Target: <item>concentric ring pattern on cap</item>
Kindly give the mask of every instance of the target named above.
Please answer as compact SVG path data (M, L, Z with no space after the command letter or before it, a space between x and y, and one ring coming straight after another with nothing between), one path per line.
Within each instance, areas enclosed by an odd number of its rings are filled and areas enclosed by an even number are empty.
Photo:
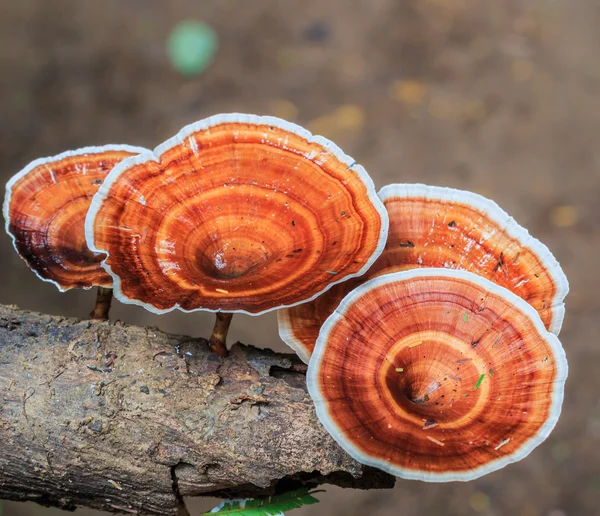
M365 170L332 143L280 119L250 115L231 114L215 116L188 126L155 150L127 160L114 169L94 198L86 222L87 243L96 251L108 254L103 266L114 278L115 296L123 302L141 305L154 313L162 313L178 308L185 311L206 310L257 314L310 300L334 284L364 273L382 252L387 235L387 212L376 195L372 181Z
M6 232L11 236L16 251L40 279L53 283L62 291L74 288L90 288L94 286L110 287L113 281L100 265L103 256L95 255L87 247L84 230L84 222L92 197L115 164L126 158L147 150L142 148L125 145L107 145L96 147L87 147L62 153L56 156L35 160L8 181L3 208Z
M320 420L337 442L355 459L403 478L441 482L473 479L503 467L526 456L550 434L560 414L567 371L566 357L558 338L546 330L538 314L530 305L510 291L472 273L457 270L425 268L380 276L367 282L350 293L324 324L308 367L307 383Z

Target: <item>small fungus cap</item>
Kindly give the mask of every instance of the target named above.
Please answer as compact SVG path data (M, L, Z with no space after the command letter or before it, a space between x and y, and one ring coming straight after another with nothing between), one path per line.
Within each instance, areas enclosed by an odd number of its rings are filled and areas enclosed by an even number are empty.
M250 115L230 114L214 116L186 127L177 135L155 149L123 162L113 170L94 198L86 222L86 235L91 249L108 255L103 265L114 279L115 296L123 302L141 305L155 313L163 313L178 308L185 311L205 310L258 314L312 299L332 285L364 273L384 248L388 225L387 212L376 195L372 181L364 169L332 143L297 126L276 118Z
M8 181L3 208L6 231L11 237L17 253L40 279L53 283L62 291L74 288L90 288L94 286L110 287L113 281L101 266L102 256L93 253L87 246L84 229L85 218L92 198L107 175L117 162L146 150L126 145L107 145L99 147L87 147L50 157L35 160Z
M308 361L322 325L346 294L362 282L382 274L422 267L437 267L470 271L510 290L531 304L539 313L547 329L558 335L564 316L564 299L568 292L568 281L560 266L547 247L530 234L494 202L475 193L448 188L427 186L419 184L392 184L382 188L378 194L388 212L390 223L387 244L382 254L363 278L339 285L310 302L278 312L279 330L281 338L296 351L304 361Z
M308 367L307 384L321 422L337 442L356 460L403 478L439 482L472 480L525 457L550 434L560 414L567 369L565 354L557 337L546 330L537 312L526 302L506 289L469 272L446 269L425 268L385 275L372 279L349 294L324 324Z

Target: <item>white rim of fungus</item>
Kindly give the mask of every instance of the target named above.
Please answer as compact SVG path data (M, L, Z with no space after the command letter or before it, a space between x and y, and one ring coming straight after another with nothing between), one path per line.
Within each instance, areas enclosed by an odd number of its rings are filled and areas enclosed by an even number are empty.
M556 335L546 329L537 311L524 300L507 289L473 273L461 270L437 268L421 268L384 275L373 279L358 287L346 296L335 311L326 321L322 327L307 372L307 383L308 391L314 402L318 418L337 443L350 455L360 463L378 468L400 478L433 482L470 481L519 461L528 455L549 436L560 416L564 394L564 384L568 374L568 365L564 350ZM511 454L471 470L462 472L434 473L399 467L382 459L378 459L366 454L351 442L330 415L319 386L320 367L330 333L338 321L343 318L346 311L359 299L375 288L391 283L404 282L423 277L432 279L442 277L467 281L483 288L489 293L505 298L510 304L530 319L539 333L548 343L556 363L556 376L547 419L537 433Z
M530 235L526 228L520 225L494 201L475 193L446 187L432 186L421 184L390 184L383 187L377 194L383 203L391 198L423 198L450 203L454 202L469 205L474 209L487 215L491 221L495 223L522 246L530 249L548 271L556 286L556 292L553 299L548 304L552 316L548 330L557 335L560 333L565 313L564 300L569 291L569 283L559 263L545 244ZM278 325L280 338L295 351L301 360L308 364L310 358L310 354L302 342L296 338L289 310L279 310L278 315Z
M5 223L5 228L6 232L10 237L14 248L18 255L27 265L30 270L42 281L54 284L62 293L72 289L79 288L89 290L94 286L84 287L70 287L64 288L54 280L42 277L38 272L30 267L28 262L20 255L16 245L16 237L10 231L10 206L13 188L16 183L27 175L33 170L42 165L48 165L70 157L82 156L88 154L99 154L109 151L123 151L135 153L147 152L145 148L133 146L125 144L109 144L100 146L88 146L73 150L69 150L53 156L35 159L19 172L10 178L6 185L6 192L2 210Z
M365 186L368 197L381 219L381 230L377 246L363 267L356 273L347 275L343 279L329 283L321 290L310 297L291 304L281 305L258 312L251 312L244 310L226 310L227 313L240 313L256 316L286 307L294 306L311 301L336 284L364 274L383 251L387 238L389 223L387 211L377 195L372 179L363 167L352 158L344 153L336 144L321 136L316 136L298 125L276 117L234 113L215 115L188 125L183 128L174 136L156 147L154 151L148 150L136 156L127 158L115 166L105 179L100 188L94 196L85 221L85 230L87 245L94 252L110 255L107 250L96 247L94 236L94 221L103 202L108 196L111 187L126 170L133 166L150 161L159 162L163 154L181 144L186 145L185 140L195 133L226 123L237 123L260 126L272 126L285 131L293 133L311 143L318 144L334 156L340 163L345 164L355 173ZM114 296L123 303L141 306L154 314L164 314L177 309L186 313L205 311L214 313L224 311L201 307L190 310L182 309L178 303L167 309L158 309L151 304L128 297L123 293L119 276L114 272L104 259L101 265L113 279Z
M280 309L277 313L278 330L279 335L283 342L295 351L297 355L304 363L308 364L310 360L311 355L302 342L295 337L295 335L289 310L285 309Z
M522 247L529 248L540 261L556 285L556 292L553 298L549 300L548 306L551 310L551 319L548 330L558 336L563 324L565 312L564 300L569 291L569 284L566 276L559 263L547 246L533 236L511 216L494 201L476 193L446 187L432 186L421 184L391 184L383 187L377 194L383 203L391 198L423 198L452 203L453 202L469 205L478 211L487 215L491 221L519 243Z

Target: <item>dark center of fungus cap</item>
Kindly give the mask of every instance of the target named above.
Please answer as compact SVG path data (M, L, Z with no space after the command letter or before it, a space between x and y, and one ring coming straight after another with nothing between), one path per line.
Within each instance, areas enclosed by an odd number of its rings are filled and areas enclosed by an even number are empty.
M257 242L243 238L232 238L212 246L206 251L198 251L197 256L203 273L216 279L228 280L254 274L258 274L269 258L269 253L264 241Z
M432 335L427 332L410 336L395 343L381 363L380 373L385 387L384 395L391 404L402 406L404 410L420 416L431 424L451 421L460 418L471 409L481 391L474 388L486 366L472 350L450 335Z
M67 208L60 211L56 212L49 222L47 230L47 236L48 242L54 242L56 246L53 252L57 258L70 264L71 266L81 268L95 268L99 266L101 261L104 257L103 255L96 255L90 251L85 240L84 225L85 217L90 201L90 197L80 197L69 203Z

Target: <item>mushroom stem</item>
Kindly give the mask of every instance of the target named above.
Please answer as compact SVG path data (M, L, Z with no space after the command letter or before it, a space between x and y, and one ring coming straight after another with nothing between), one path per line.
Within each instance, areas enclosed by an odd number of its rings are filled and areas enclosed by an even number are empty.
M113 296L113 290L110 288L98 287L95 308L90 314L90 319L107 320L110 309Z
M216 312L216 319L212 334L209 340L209 348L223 358L229 354L226 346L226 341L229 328L234 313Z

